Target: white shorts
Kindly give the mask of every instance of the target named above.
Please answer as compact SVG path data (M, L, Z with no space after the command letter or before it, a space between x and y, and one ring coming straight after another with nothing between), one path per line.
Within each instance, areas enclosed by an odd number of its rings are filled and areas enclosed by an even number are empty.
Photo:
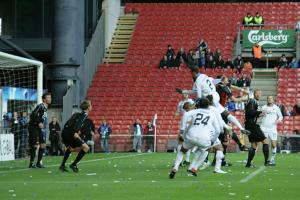
M268 138L273 141L277 141L277 137L278 137L277 131L273 131L265 128L263 127L261 127L261 129L263 132L266 138Z
M183 143L183 147L186 149L191 149L195 147L196 147L201 150L205 150L209 148L210 148L211 144L212 145L210 140L205 140L198 138L192 138L190 139L185 139Z

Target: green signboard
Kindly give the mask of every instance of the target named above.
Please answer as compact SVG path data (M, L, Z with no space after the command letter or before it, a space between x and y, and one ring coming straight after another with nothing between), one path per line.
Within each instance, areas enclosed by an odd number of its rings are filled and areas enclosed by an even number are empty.
M295 46L295 30L244 30L243 33L243 48L251 48L253 47L255 43L259 43L260 46L267 48L294 48Z

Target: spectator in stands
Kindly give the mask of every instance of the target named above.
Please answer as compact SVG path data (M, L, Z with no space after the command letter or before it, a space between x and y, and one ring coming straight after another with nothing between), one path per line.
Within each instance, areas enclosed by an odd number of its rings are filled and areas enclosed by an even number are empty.
M241 56L242 55L238 55L236 59L234 61L234 65L235 69L239 72L237 73L241 73L244 65L244 62Z
M289 63L289 68L293 68L294 69L299 68L299 66L298 62L297 62L295 57L293 57L293 58L290 64Z
M143 131L141 123L140 125L140 120L138 119L136 119L134 124L131 127L131 133L133 137L133 151L141 153L139 152L141 152L142 143L142 139Z
M292 112L292 116L299 116L300 114L300 99L295 106L293 108Z
M264 25L264 21L263 17L258 13L260 12L256 12L256 14L254 18L253 19L254 25L257 26L263 26Z
M244 110L245 108L245 103L242 101L238 102L236 102L235 105L235 109L238 110ZM240 91L239 96L238 94L237 98L240 98L244 96L244 91Z
M299 20L296 24L295 28L296 32L300 32L300 22Z
M206 68L214 69L215 67L215 62L212 55L210 55L208 61L206 63Z
M263 51L265 54L266 52L263 47L262 47L257 43L256 42L252 49L253 58L254 58L253 62L253 66L254 68L258 68L261 67L261 60Z
M187 64L188 68L192 69L193 67L194 69L195 64L194 55L192 50L189 50L189 52L187 58Z
M50 147L50 151L51 155L63 155L64 153L61 147L60 138L60 133L61 129L59 123L58 124L57 119L54 115L52 118L52 120L49 124L49 138L51 146Z
M234 66L232 60L229 58L228 58L224 65L225 65L225 68L230 69L234 69Z
M243 75L237 82L237 86L240 87L250 87L251 81L247 76L248 75L244 74Z
M144 129L144 134L146 138L146 148L148 152L153 152L154 150L154 130L155 128L150 121L148 121L146 127Z
M167 59L170 60L172 59L174 55L176 55L174 50L172 46L169 44L168 47L168 49L166 53Z
M224 67L224 60L223 60L221 55L220 54L217 60L215 60L215 68L223 69Z
M207 48L206 55L206 63L208 61L210 56L214 57L213 52L212 53L210 48Z
M236 110L235 106L235 102L233 101L229 101L226 103L226 107L229 112L235 112Z
M300 134L299 130L295 129L295 131L294 129L292 134L297 135L299 135Z
M172 68L179 69L180 65L180 63L176 56L177 55L173 55L172 59L169 61L169 68Z
M251 16L251 15L248 11L247 15L243 18L243 25L245 26L249 26L253 25L253 16Z
M237 84L238 78L236 73L234 72L229 81L231 85L232 85L236 86Z
M200 51L199 52L203 51L206 52L208 48L208 46L206 42L205 43L204 39L201 39L199 42L196 50Z
M222 56L222 53L220 49L218 48L217 48L215 53L214 56L214 60L218 60L219 56Z
M187 62L187 57L183 47L181 47L177 54L177 59L179 60L180 64L183 64Z
M25 157L27 156L27 152L28 136L28 123L29 121L26 110L23 112L22 113L20 119L19 117L20 131L20 141L19 156L21 157Z
M286 54L282 54L282 55L279 60L278 66L280 67L278 68L288 68L288 61L285 55Z
M279 108L283 117L286 116L287 116L286 109L285 111L285 107L282 103L281 100L277 100L277 103L276 104Z
M204 68L206 64L205 51L203 51L205 50L201 51L198 61L198 66L202 68L203 66Z
M252 69L252 65L250 61L250 59L246 59L248 60L244 63L244 65L243 69L246 71L250 72Z
M111 126L107 123L105 119L103 119L102 122L103 123L99 126L98 131L101 137L101 147L105 153L109 153L109 137L112 132L112 130Z
M288 116L294 116L293 109L293 107L292 106L288 106L286 110L287 117Z
M167 55L164 55L164 56L160 63L160 69L165 69L169 68L169 62L167 58Z
M296 24L295 29L296 32L300 32L300 22L299 20Z

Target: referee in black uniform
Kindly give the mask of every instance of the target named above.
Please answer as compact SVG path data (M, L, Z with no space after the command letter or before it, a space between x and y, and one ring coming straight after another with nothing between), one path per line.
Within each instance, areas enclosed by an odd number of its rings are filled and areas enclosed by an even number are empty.
M260 127L257 123L257 119L265 115L266 114L261 111L257 111L259 106L258 102L260 99L261 95L261 91L259 90L255 90L254 93L254 98L251 98L248 102L245 107L245 127L246 129L251 131L251 135L248 135L249 141L251 143L251 147L249 150L247 163L245 167L250 168L254 167L251 162L252 162L253 158L254 158L257 147L258 142L262 142L263 144L263 152L265 160L265 166L271 166L272 164L268 161L269 155L269 148L266 137Z
M65 146L67 148L65 152L63 160L60 167L58 168L63 172L68 172L68 171L65 166L65 164L70 155L71 151L79 151L79 152L73 163L69 166L73 171L77 173L79 171L77 167L78 162L80 161L89 150L89 147L84 140L84 136L85 137L89 135L92 128L93 124L88 118L88 115L92 108L90 101L85 100L81 103L80 107L82 111L82 112L78 113L74 113L70 119L68 120L64 126L62 133L62 139ZM92 126L89 128L85 126L87 126Z
M42 158L45 151L46 145L46 127L47 113L46 115L47 109L49 104L51 104L51 94L49 93L45 93L42 97L42 103L37 106L30 115L30 120L28 125L29 139L30 157L30 161L29 168L44 168L44 167L41 163ZM39 146L38 155L38 157L36 165L34 164L35 154L36 156L36 151Z

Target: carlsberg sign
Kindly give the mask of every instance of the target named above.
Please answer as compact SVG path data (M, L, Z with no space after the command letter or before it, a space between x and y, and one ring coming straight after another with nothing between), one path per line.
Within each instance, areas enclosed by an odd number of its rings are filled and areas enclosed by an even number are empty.
M257 43L261 46L263 47L276 48L294 48L295 44L295 30L244 30L243 33L243 48L252 48L255 43Z

